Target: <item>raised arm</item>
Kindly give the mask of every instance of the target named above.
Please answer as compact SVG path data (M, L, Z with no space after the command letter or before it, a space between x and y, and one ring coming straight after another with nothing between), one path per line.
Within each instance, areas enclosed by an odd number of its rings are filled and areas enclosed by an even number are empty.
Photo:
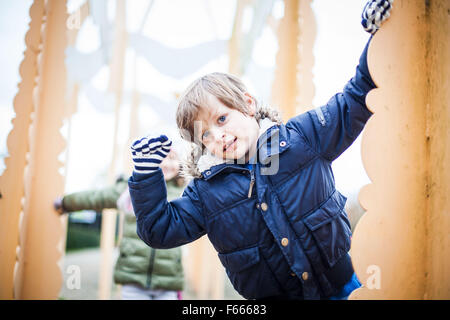
M369 92L376 87L372 79L368 68L367 59L368 50L372 36L365 47L359 61L355 75L345 86L342 93L338 93L329 100L327 104L293 118L288 122L287 126L293 127L302 135L303 135L312 148L326 160L332 161L344 152L356 139L361 132L372 113L367 108L366 101L366 97ZM380 27L382 22L389 17L392 6L393 0L369 0L364 8L362 15L362 24L365 30L373 35Z
M147 137L134 142L132 148L134 167L133 173L128 182L133 207L137 220L137 233L142 240L153 248L173 248L194 241L206 233L204 219L202 213L202 204L195 185L195 180L188 185L181 197L170 202L167 201L167 190L162 171L159 166L170 150L171 142L165 135L155 138Z
M202 205L193 180L187 187L182 196L169 202L167 200L167 191L161 168L153 173L147 174L138 174L134 171L132 176L129 180L129 188L134 211L137 219L137 233L142 240L150 246L154 248L173 248L194 241L205 234L205 224L202 212Z
M100 189L89 190L70 194L56 200L55 203L55 209L59 210L61 213L78 211L83 210L91 210L100 211L107 208L117 208L116 201L127 187L127 183L126 179L121 181L117 181L113 186Z
M367 65L367 52L370 41L369 40L361 56L355 75L346 85L342 93L338 93L329 100L327 104L293 118L287 122L287 127L294 127L299 133L303 135L311 147L325 159L332 161L335 159L351 145L363 129L365 124L372 114L367 108L365 101L368 92L376 87L371 78Z

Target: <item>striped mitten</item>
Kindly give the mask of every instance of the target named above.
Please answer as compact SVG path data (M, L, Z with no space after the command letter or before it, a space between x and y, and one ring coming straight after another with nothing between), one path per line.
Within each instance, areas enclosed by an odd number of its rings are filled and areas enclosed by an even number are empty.
M369 0L366 4L363 10L362 15L362 19L361 23L363 26L365 31L370 32L373 36L380 27L382 22L389 18L391 9L392 9L392 4L394 0Z
M131 147L133 163L134 163L134 171L143 174L147 174L156 171L159 167L164 158L167 156L170 151L172 143L165 134L158 137L145 137L141 139L136 140Z

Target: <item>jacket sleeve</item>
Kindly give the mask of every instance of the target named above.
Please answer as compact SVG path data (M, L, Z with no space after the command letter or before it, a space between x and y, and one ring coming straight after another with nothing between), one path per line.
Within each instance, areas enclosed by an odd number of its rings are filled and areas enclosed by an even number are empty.
M367 54L370 38L360 58L355 75L345 86L342 93L338 93L329 100L327 104L310 111L297 116L289 120L286 126L292 127L302 134L313 149L325 159L333 161L349 147L356 139L363 129L366 123L372 114L367 108L365 100L368 92L376 87L369 73L367 62Z
M194 179L185 189L181 197L168 202L167 197L167 190L161 168L151 174L137 174L134 171L128 182L132 202L137 221L137 233L144 242L151 247L155 248L166 249L176 247L193 241L206 234L204 218L202 212L202 206Z
M117 183L113 186L102 189L83 191L70 194L63 197L63 204L64 210L68 212L72 212L82 210L91 210L100 211L107 208L116 208L117 204L116 203L122 192L126 189L127 185L126 181L122 181Z

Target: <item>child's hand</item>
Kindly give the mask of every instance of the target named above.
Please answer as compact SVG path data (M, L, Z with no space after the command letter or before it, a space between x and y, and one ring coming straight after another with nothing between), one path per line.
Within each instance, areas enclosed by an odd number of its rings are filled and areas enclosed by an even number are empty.
M134 163L134 171L138 173L150 173L157 170L162 161L167 155L170 151L172 143L165 134L158 137L146 137L137 140L133 143L131 147L133 163Z
M54 208L59 214L63 214L67 212L64 210L63 201L63 197L59 197L55 199L53 204Z
M366 4L363 10L362 15L362 23L364 30L374 35L380 27L383 21L389 18L391 9L392 9L392 4L394 0L369 0Z

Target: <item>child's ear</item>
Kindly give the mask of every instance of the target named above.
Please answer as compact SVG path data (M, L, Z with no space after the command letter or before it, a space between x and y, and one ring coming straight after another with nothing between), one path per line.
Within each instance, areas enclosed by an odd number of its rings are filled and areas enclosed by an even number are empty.
M245 99L246 105L249 111L249 115L252 116L254 116L256 112L256 105L255 98L247 92L245 92L244 95L245 95Z

